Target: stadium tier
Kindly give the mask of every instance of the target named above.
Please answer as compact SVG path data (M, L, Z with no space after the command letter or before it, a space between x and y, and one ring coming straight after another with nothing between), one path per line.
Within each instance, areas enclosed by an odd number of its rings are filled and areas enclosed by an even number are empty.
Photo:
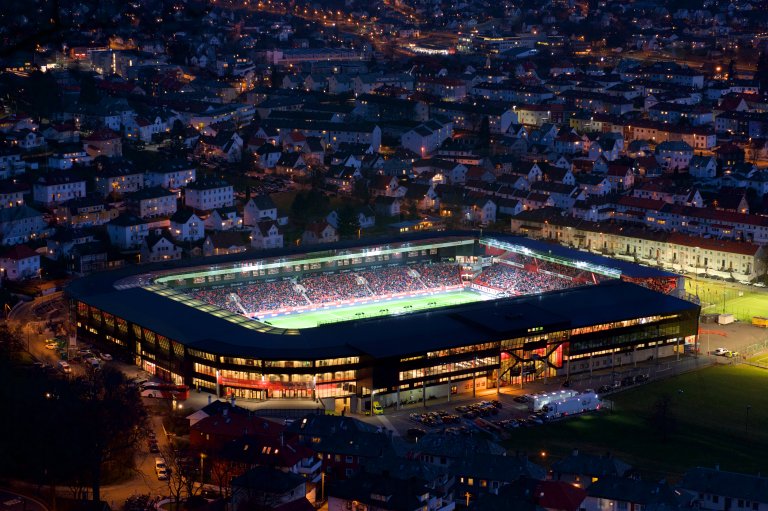
M409 399L423 399L560 376L672 354L675 348L697 343L699 306L676 297L681 281L674 274L517 237L499 235L478 237L472 233L452 232L384 240L345 242L313 251L278 250L205 259L205 265L178 262L92 275L73 282L66 291L76 313L78 338L117 350L153 375L221 395L258 399L319 398L324 406L359 411L369 409L373 397L384 404L397 403L406 392ZM294 320L305 328L280 328ZM301 321L306 315L319 321Z

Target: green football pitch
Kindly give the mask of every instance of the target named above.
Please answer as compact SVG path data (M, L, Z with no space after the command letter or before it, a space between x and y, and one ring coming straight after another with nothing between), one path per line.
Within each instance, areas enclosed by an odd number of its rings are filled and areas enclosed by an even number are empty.
M261 320L279 328L289 328L300 329L316 327L323 324L385 316L404 314L425 310L480 301L490 299L490 296L468 291L457 291L437 295L421 296L380 301L358 305L352 305L275 317L266 317Z
M690 278L686 278L686 292L700 297L703 313L731 313L740 321L751 321L752 316L768 316L768 289L752 288L737 284Z

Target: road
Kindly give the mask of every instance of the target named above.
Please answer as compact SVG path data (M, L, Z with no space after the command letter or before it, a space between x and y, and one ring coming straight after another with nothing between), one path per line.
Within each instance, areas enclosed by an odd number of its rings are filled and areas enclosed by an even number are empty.
M36 498L23 495L13 491L5 489L0 489L0 504L4 511L47 511L48 509L44 503Z

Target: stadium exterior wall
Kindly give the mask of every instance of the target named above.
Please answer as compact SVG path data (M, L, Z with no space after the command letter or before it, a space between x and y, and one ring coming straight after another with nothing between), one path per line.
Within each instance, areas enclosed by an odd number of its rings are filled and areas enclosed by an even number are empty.
M370 406L372 395L378 395L386 403L425 398L420 389L427 388L427 397L466 391L483 386L510 385L546 377L559 377L600 368L619 357L641 360L666 353L672 345L697 343L699 306L625 282L618 281L537 295L450 307L425 313L326 325L300 332L256 330L235 324L139 287L119 289L114 286L122 275L105 274L84 280L69 290L78 338L119 349L134 362L158 377L223 395L260 399L338 399L349 410L361 411Z

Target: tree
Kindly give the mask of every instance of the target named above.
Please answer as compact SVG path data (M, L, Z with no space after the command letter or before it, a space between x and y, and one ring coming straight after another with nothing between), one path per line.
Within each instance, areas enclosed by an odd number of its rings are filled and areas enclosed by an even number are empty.
M760 91L764 93L768 92L768 53L765 51L761 51L757 63L757 70L755 74L755 78L759 84Z
M133 453L141 438L141 432L146 421L146 413L138 391L122 372L112 366L107 365L100 370L91 370L88 375L73 382L75 403L79 413L71 412L77 417L78 431L86 432L78 439L79 456L90 465L90 472L93 500L99 501L103 472L112 475L124 468L132 466Z
M484 116L481 122L479 127L478 142L478 149L488 149L490 146L490 122L488 116Z
M359 219L357 214L354 209L350 204L347 204L339 210L338 217L338 231L340 237L356 236L360 228Z
M652 407L651 414L649 418L650 426L659 436L662 442L666 442L670 437L676 428L676 418L674 414L672 398L669 394L663 394L657 398Z

